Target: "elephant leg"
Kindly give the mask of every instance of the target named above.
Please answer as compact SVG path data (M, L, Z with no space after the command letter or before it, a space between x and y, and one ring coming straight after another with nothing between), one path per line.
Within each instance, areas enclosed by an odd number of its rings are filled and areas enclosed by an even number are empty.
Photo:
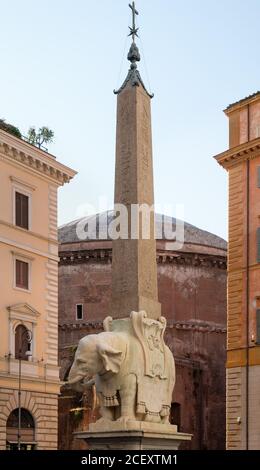
M107 421L107 420L112 421L114 420L114 409L112 407L108 407L102 406L100 408L100 413L102 417L101 419Z
M131 374L125 379L125 383L121 387L120 393L121 405L121 416L118 421L124 421L127 419L136 419L136 400L137 384L137 380L135 376Z
M100 402L100 407L99 411L102 419L98 420L99 422L104 421L113 421L114 419L114 407L108 407L104 405L104 401L102 395L99 396Z
M170 419L170 408L165 406L164 406L160 414L161 418L162 425L163 424L170 424L169 417Z

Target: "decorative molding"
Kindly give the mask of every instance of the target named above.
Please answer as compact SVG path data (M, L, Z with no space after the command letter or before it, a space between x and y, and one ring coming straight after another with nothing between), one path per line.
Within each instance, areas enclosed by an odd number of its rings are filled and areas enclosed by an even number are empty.
M10 223L3 220L0 220L0 225L6 226L6 227L14 229L27 234L34 237L53 244L57 246L58 244L58 243L57 239L51 238L46 237L38 233L22 228Z
M4 238L5 237L0 237L0 243L3 243L7 245L12 246L14 247L39 256L53 260L57 262L59 261L59 258L56 256L46 252L42 252L41 250L38 250L26 245L18 243L13 240Z
M46 337L45 346L46 350L45 351L46 362L48 365L57 366L58 362L58 263L49 259L46 263L47 280L47 284L46 286L47 290L46 301L47 301L46 310L47 315L46 318L46 327L45 331Z
M6 158L16 162L31 169L40 174L46 176L60 185L67 183L77 174L75 171L57 162L54 157L51 157L46 153L41 150L31 146L23 141L12 136L0 130L0 153Z
M37 328L36 330L37 320L41 314L35 309L27 303L19 303L7 307L7 311L9 312L9 350L12 356L15 357L15 331L18 325L22 324L31 332L32 336L32 353L34 359L36 356L37 332L36 334Z
M260 154L260 137L230 149L222 153L217 155L214 157L220 165L226 169L228 169L237 164L245 160L257 158Z
M13 176L10 176L10 180L14 183L22 186L30 190L30 191L34 191L38 188L37 187L22 180Z
M180 321L172 321L167 320L166 332L173 329L179 330L194 331L202 333L213 333L226 334L227 330L225 326L220 324L216 324L212 322L205 322L200 320ZM84 330L95 330L99 331L103 330L103 322L96 322L92 322L70 323L59 324L59 330L63 331Z
M40 316L41 315L38 311L28 304L26 303L18 303L20 304L15 304L7 307L7 309L11 314L12 316L12 312L15 312L28 315L31 317L36 318Z
M119 90L114 90L114 94L120 94L126 87L129 83L132 87L140 86L141 85L146 93L150 98L154 98L154 94L149 93L145 86L140 74L140 72L138 71L136 62L140 62L141 58L139 51L139 50L135 42L134 41L131 45L128 55L128 59L131 63L130 70L129 68L128 74L123 84L120 88Z
M11 251L12 255L15 256L15 257L20 259L21 257L22 261L24 259L26 261L33 261L36 259L27 255L22 254L24 253L13 251Z
M161 264L188 265L193 266L214 267L225 270L227 269L227 258L224 256L205 254L191 253L157 250L157 263ZM98 261L111 263L112 259L112 249L91 249L93 250L63 251L59 252L60 261L59 264L61 265L84 264L89 262Z

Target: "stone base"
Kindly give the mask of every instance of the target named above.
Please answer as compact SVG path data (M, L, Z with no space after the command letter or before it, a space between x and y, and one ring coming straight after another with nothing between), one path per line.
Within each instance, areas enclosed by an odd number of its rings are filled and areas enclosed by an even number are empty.
M98 423L90 425L90 431L75 433L75 438L85 440L91 450L163 450L167 451L172 450L177 450L182 442L191 441L192 435L188 434L178 433L176 426L158 424L145 422L127 421L126 423L112 422L108 427L107 423Z

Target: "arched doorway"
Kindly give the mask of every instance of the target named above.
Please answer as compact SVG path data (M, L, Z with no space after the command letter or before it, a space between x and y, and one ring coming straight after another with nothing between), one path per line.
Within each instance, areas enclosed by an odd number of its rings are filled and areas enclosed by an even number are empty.
M20 431L21 441L21 450L35 450L36 446L35 437L35 427L34 418L28 410L21 408L21 427ZM17 408L11 412L7 421L6 430L6 450L18 450L18 441L19 413L19 409Z

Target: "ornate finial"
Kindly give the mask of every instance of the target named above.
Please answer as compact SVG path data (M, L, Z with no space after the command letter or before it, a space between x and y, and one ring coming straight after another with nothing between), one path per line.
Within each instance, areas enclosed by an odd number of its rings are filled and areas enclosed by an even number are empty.
M129 27L131 33L127 36L132 36L133 41L130 48L127 58L131 63L131 66L126 79L122 86L118 91L114 90L114 94L119 94L127 85L129 82L134 86L142 86L148 95L149 95L152 99L154 95L149 93L146 88L143 82L139 72L137 69L137 65L136 62L140 62L141 58L139 50L135 42L135 38L140 36L138 34L139 28L136 27L136 15L140 15L139 14L135 7L135 2L133 1L129 6L132 11L132 27Z
M133 42L135 42L135 38L136 36L139 37L138 34L138 32L139 28L136 28L136 24L135 21L136 15L139 15L139 13L136 9L135 7L135 3L133 0L132 5L130 3L129 6L132 11L132 27L129 27L130 31L129 37L130 36L132 36Z

